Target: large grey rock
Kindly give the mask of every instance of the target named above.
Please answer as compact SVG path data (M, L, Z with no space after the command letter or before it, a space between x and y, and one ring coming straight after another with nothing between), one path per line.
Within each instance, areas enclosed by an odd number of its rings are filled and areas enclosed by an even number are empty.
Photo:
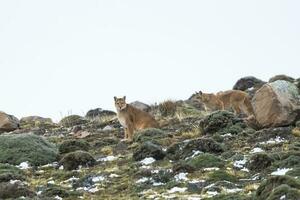
M134 107L144 111L147 112L149 112L151 108L150 106L146 104L139 101L135 101L129 104L133 106L134 106Z
M264 83L265 85L265 82L253 76L246 76L248 77L244 77L238 80L233 87L234 90L239 90L246 91L248 89L253 87L254 88L261 87Z
M100 108L96 108L96 109L89 110L86 115L85 117L90 119L97 118L112 116L115 116L116 114L115 112L107 110L104 110Z
M296 80L295 79L289 76L281 74L282 75L277 75L269 79L269 83L274 82L278 80L282 80L287 81L292 83Z
M290 125L299 117L300 113L300 98L298 88L293 84L287 81L278 80L274 82L266 84L259 89L255 94L252 100L252 102L257 122L263 127L276 127Z
M5 112L1 112L0 110L0 133L3 132L8 132L13 131L19 128L20 124L18 119L12 115L6 114Z

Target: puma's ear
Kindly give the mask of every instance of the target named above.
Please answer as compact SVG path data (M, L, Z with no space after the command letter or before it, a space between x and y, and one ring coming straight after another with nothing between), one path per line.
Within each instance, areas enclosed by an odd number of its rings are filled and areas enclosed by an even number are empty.
M115 102L117 99L117 97L115 95L114 98Z
M126 96L124 96L123 98L124 102L126 100Z

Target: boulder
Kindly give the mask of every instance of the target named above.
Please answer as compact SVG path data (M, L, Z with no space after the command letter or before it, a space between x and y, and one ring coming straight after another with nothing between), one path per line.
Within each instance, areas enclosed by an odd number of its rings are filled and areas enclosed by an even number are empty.
M145 112L149 112L151 109L152 108L148 105L139 101L135 101L129 104L131 105L138 109L145 111Z
M9 115L5 113L0 111L0 133L3 132L8 132L13 131L19 128L20 124L19 126L19 120L15 117L13 115Z
M298 90L296 86L290 82L286 81L279 80L271 83L268 83L261 87L255 94L252 100L252 102L257 122L263 127L276 127L290 125L299 117L300 113L300 98Z
M116 114L115 112L107 110L104 110L100 108L96 108L96 109L89 110L86 115L85 117L89 119L99 118L106 117L115 116Z
M287 81L292 83L296 80L295 79L286 75L280 74L282 75L277 75L269 79L269 83L276 82L274 81L282 80Z
M56 147L52 144L42 137L32 134L27 133L23 134L0 135L0 163L7 163L15 165L28 161L32 165L36 166L40 165L44 165L56 161L58 153Z
M258 88L262 86L262 85L266 83L265 82L252 76L246 76L248 77L244 77L238 80L233 87L234 90L240 90L245 91L249 89L250 88Z

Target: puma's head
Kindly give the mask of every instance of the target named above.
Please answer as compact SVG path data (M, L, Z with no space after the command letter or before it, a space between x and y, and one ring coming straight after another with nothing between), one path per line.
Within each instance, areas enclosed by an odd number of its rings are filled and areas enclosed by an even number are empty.
M127 107L126 100L126 96L122 97L124 98L120 98L114 97L115 105L115 106L118 111L123 110Z
M202 102L209 102L211 98L211 95L213 94L204 93L201 91L197 92L196 93L196 99L200 100Z

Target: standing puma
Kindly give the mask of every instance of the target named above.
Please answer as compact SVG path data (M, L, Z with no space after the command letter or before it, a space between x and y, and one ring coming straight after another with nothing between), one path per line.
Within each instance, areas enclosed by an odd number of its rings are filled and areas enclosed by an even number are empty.
M124 127L125 131L125 139L127 139L132 142L134 132L138 130L149 128L158 128L159 126L156 120L148 113L144 111L138 109L126 103L126 97L124 96L125 97L121 98L114 97L115 102L115 106L117 110L117 113L118 119L122 126Z
M200 91L197 95L197 99L201 100L205 105L205 107L210 109L213 110L222 110L227 109L225 110L232 108L237 115L241 113L242 111L249 116L253 115L254 117L254 111L248 94L245 92L238 90L227 90L229 91L221 92L216 93L218 94L207 93L203 93Z

